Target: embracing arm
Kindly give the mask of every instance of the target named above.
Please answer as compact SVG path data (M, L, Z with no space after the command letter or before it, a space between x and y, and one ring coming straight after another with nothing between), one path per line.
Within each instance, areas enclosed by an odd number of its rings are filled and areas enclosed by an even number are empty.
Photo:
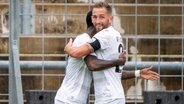
M117 65L124 65L125 61L125 60L118 59L116 60L105 60L97 59L97 57L96 56L88 55L85 59L86 64L89 70L92 71L98 71L103 70L107 68L113 67Z
M72 39L70 39L68 43L65 47L64 50L68 55L76 58L80 58L91 53L92 51L93 53L93 49L89 43L86 43L78 47L72 47Z
M123 80L133 78L135 78L135 72L133 71L127 71L123 70L121 79Z
M95 42L90 43L86 43L78 47L72 47L72 40L71 38L66 46L65 45L64 51L68 54L70 55L68 56L71 56L75 58L80 58L89 54L99 49L100 47L101 49L100 44L98 40L93 41Z
M125 69L122 73L122 78L121 76L122 80L127 79L138 77L140 77L147 80L158 80L159 76L159 74L151 70L153 68L151 67L147 67L149 68L145 68L139 71L140 70L132 71L125 71Z
M92 55L89 55L84 58L86 59L84 59L87 66L90 71L98 71L103 70L107 68L113 67L117 65L124 65L126 61L125 53L123 52L118 56L120 57L116 60L105 60L97 59L97 57Z

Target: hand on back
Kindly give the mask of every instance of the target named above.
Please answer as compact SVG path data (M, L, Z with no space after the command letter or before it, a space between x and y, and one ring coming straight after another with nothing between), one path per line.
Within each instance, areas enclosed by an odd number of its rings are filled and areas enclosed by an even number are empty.
M126 61L126 57L125 56L126 52L124 51L120 53L119 58L119 65L124 65Z

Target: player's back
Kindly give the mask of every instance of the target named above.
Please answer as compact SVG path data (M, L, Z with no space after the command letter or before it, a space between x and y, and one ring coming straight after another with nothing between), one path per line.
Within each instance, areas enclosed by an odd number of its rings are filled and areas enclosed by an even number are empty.
M83 58L75 58L69 57L68 60L66 70L66 74L63 81L61 86L57 93L56 98L57 99L64 102L72 104L86 104L87 100L86 102L89 93L91 81L91 72L88 70ZM74 47L77 47L87 42L91 41L91 38L87 35L89 34L83 34L79 36L75 39L75 40L73 44Z

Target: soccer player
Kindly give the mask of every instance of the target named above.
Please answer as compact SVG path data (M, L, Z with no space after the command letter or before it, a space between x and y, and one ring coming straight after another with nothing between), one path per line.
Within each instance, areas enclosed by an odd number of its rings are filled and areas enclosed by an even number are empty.
M86 65L84 61L84 57L82 58L75 58L69 57L68 59L68 63L66 69L66 74L63 81L61 86L57 92L56 96L55 97L55 104L86 104L87 102L87 98L89 93L91 81L92 80L91 76L91 72L88 70ZM76 37L75 42L74 40L73 46L77 47L87 42L91 42L91 38L96 32L96 31L91 21L91 19L92 11L89 11L86 17L87 27L87 33L84 33ZM100 70L105 68L112 67L118 65L123 65L125 62L125 57L121 57L115 60L110 60L104 61L106 60L100 60L95 57L93 63L94 65L95 63L95 67L91 67L95 70Z
M97 57L100 59L107 60L111 60L118 59L118 58L120 54L123 50L123 45L121 36L119 32L114 29L111 25L112 25L113 16L112 15L112 10L108 3L104 2L99 2L94 5L92 12L92 22L97 32L92 38L93 42L84 44L79 47L72 47L72 40L69 41L65 48L65 52L67 52L70 56L75 57L82 57L87 55L91 53L93 53L85 58L85 61L89 69L90 70L94 71L92 74L94 82L95 92L95 104L125 104L125 100L124 91L121 83L121 79L130 78L137 77L135 76L140 76L143 78L153 80L157 80L158 78L158 74L150 70L152 68L151 67L143 69L142 71L138 70L134 72L130 71L128 72L120 70L123 69L118 66L118 65L115 67L107 68L104 70L96 71L90 67L95 65L91 63L93 58L93 57ZM95 55L96 56L91 56L91 55Z

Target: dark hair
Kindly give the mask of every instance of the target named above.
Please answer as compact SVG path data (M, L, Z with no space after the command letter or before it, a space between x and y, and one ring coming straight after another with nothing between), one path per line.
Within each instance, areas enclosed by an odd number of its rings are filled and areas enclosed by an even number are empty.
M112 9L110 5L106 2L99 2L95 3L96 4L92 7L95 8L104 8L102 7L106 8L109 14L112 14Z
M92 14L92 10L88 11L86 18L87 29L88 28L91 26L93 26L92 19L91 18Z

